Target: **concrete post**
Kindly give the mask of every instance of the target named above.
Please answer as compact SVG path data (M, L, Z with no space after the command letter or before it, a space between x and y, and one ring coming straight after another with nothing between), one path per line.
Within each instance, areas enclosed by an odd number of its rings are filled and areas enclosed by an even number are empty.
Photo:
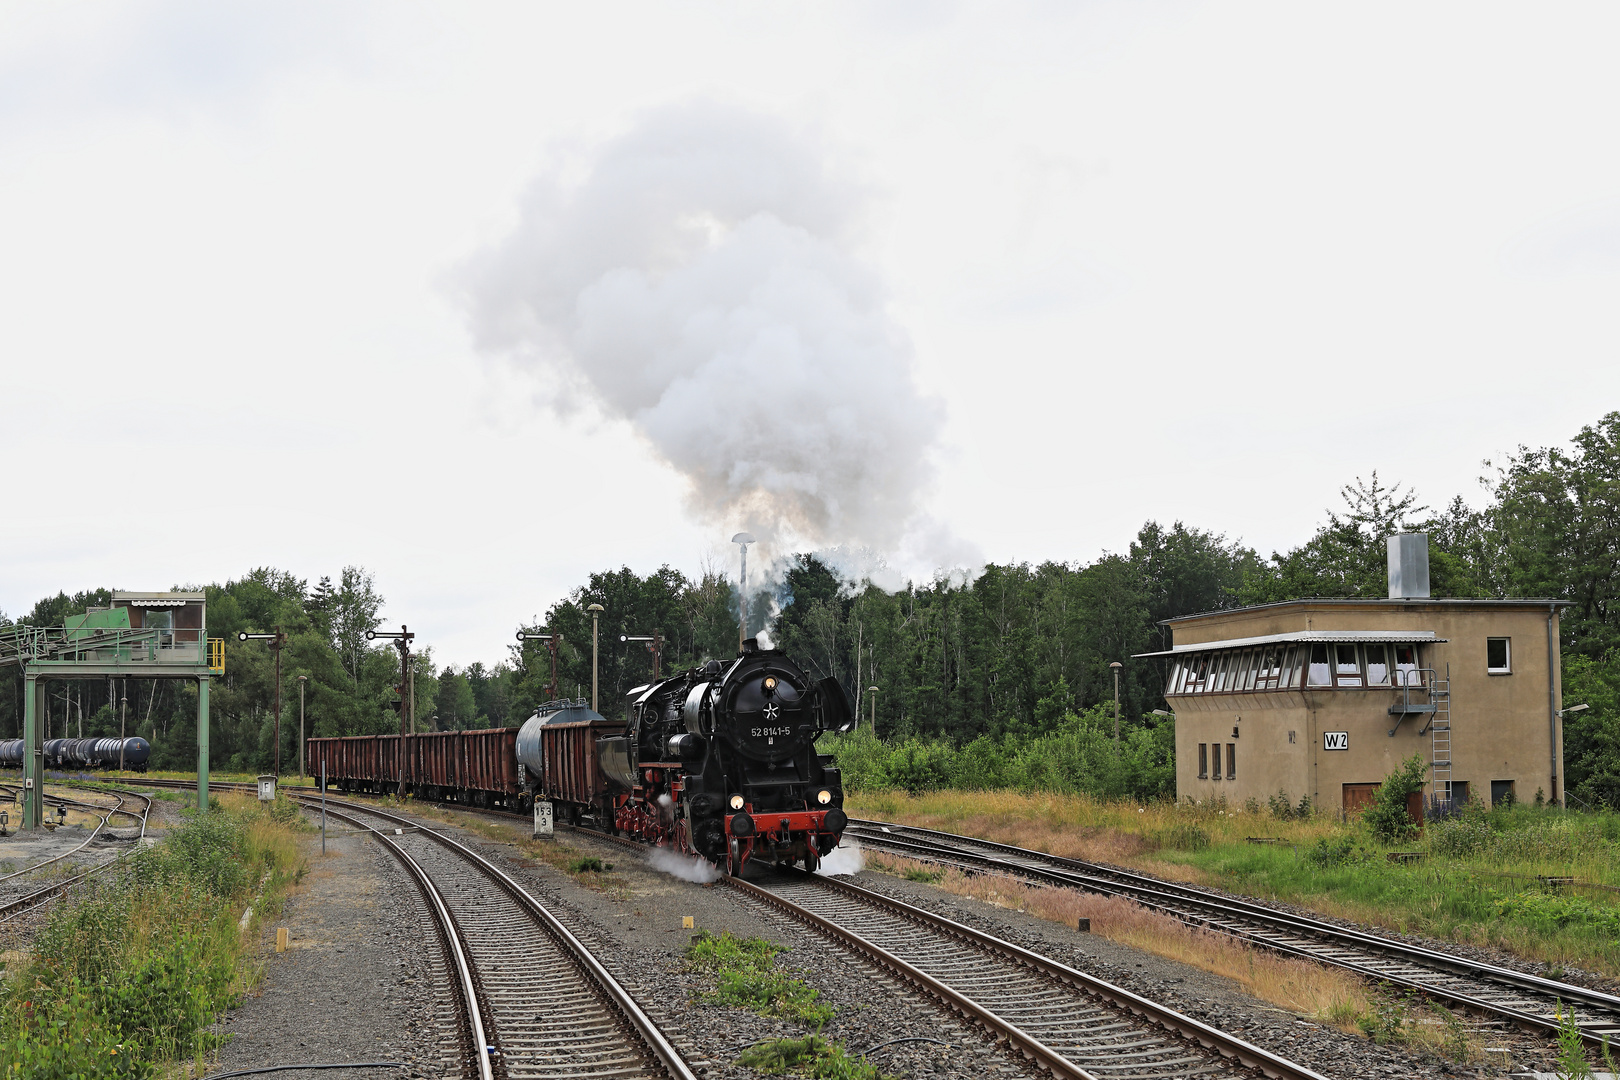
M24 784L21 829L32 830L40 829L42 820L43 748L42 714L44 701L35 675L26 673L24 695L24 737L23 758Z
M198 808L206 811L208 803L209 759L209 678L205 676L198 676L198 718L197 722L198 736Z

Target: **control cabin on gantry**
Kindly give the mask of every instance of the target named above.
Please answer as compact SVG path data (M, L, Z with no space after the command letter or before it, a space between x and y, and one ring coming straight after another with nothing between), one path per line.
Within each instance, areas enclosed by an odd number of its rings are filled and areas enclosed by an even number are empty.
M1380 781L1417 753L1426 764L1430 807L1476 800L1563 800L1559 612L1563 600L1430 599L1427 536L1411 533L1389 539L1389 597L1385 599L1314 599L1290 601L1170 619L1174 648L1147 655L1168 659L1165 695L1176 717L1177 798L1237 806L1282 795L1295 805L1306 796L1318 809L1352 811L1368 806Z

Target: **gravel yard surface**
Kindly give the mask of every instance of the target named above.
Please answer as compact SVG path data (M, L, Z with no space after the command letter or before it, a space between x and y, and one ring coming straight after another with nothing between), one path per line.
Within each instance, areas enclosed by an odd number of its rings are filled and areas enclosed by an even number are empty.
M264 920L260 938L261 980L239 1007L227 1013L213 1030L230 1036L209 1072L282 1064L387 1060L405 1063L407 1068L323 1070L309 1075L336 1080L356 1078L461 1077L455 1039L454 1002L429 914L414 883L380 844L345 831L329 836L327 857L321 857L319 836L308 840L310 870L276 918ZM289 929L289 950L275 953L276 928Z

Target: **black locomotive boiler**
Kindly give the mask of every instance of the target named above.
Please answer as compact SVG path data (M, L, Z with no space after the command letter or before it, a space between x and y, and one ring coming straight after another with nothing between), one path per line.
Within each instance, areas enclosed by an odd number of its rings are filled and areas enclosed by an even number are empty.
M839 771L830 756L817 754L814 742L823 731L847 731L854 723L845 692L835 679L813 680L785 654L748 639L734 662L715 661L635 689L629 696L625 733L596 743L601 770L620 791L614 801L613 823L617 830L705 858L738 876L752 857L814 869L837 844L847 823Z

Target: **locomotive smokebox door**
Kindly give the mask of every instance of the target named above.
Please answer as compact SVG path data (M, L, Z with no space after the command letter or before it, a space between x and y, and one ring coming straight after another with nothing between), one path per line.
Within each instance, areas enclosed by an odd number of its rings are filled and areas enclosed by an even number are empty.
M274 802L276 798L276 777L272 775L259 775L257 779L258 800L262 802Z
M549 801L537 799L534 804L534 826L533 837L538 838L550 838L554 836L553 817L553 804Z

